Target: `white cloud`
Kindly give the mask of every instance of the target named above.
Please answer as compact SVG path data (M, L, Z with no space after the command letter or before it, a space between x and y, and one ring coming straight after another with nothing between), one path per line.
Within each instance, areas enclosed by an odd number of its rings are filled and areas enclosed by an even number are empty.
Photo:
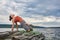
M60 22L60 21L57 20L60 20L60 19L56 19L56 17L52 16L42 16L38 15L40 16L35 16L31 18L28 17L24 18L26 22L34 24L35 22L36 24L34 25L37 25L38 22L40 26L41 24L40 25L41 22L44 23L42 22L46 23L51 22L49 23L54 22ZM55 25L56 25L56 24L55 23Z
M7 10L9 14L12 14L19 15L9 7Z
M35 0L20 0L23 2L33 2L37 0Z
M2 5L6 4L6 0L0 0L0 6L4 6Z
M11 2L11 5L16 6L17 4L15 2Z
M43 1L44 3L38 3L39 1L36 0L19 0L19 1L21 1L21 3L17 3L17 2L15 2L15 0L0 0L0 2L1 4L0 4L0 11L2 10L3 14L5 14L5 15L2 15L0 14L0 19L2 19L0 20L1 23L6 23L8 24L11 23L11 22L8 21L8 15L6 16L7 13L6 14L3 11L6 10L10 14L10 13L13 13L20 16L20 14L26 22L34 25L39 25L39 26L47 26L48 27L48 26L60 26L59 24L54 24L54 25L51 24L53 22L53 23L56 22L56 23L59 23L60 22L60 18L57 17L57 18L55 16L43 16L44 14L41 13L47 13L48 12L48 10L53 10L53 9L57 9L58 8L58 6L54 5L58 3L53 3L53 4L51 3L52 0L47 2L46 0L45 2ZM31 10L31 12L26 12L26 10L28 11L28 10ZM28 16L28 17L23 17L23 16ZM33 7L33 5L36 5ZM31 6L31 7L28 7L28 6ZM43 15L40 15L40 13ZM44 24L44 23L47 23L47 24ZM18 0L16 0L16 1L18 1ZM33 14L34 12L35 14ZM32 17L30 18L30 16ZM30 13L33 12L33 13ZM29 15L26 14L29 14ZM50 2L48 3L48 2ZM8 5L6 6L6 5ZM25 14L25 13L27 13ZM22 16L22 15L24 15ZM55 1L54 2L55 2ZM1 12L0 12L1 13ZM36 12L36 13L35 12ZM38 13L39 13L39 14ZM32 15L31 15L32 14ZM2 17L3 16L3 17Z
M51 27L49 26L53 27L51 26L57 27L55 26L60 26L59 24L53 24L55 25L51 24L51 21L52 22L60 22L60 20L60 19L56 19L56 17L51 16L47 17L43 16L36 16L36 18L23 17L23 18L28 24L32 24L38 26L40 26ZM1 21L4 25L4 23L7 24L11 24L11 22L9 20L8 16L3 15L5 16L1 15L0 15L0 20L1 18L0 23ZM50 23L50 24L43 24L45 23ZM37 19L40 18L42 19ZM2 16L3 16L3 17L2 18ZM58 21L58 20L59 20L59 21Z
M57 19L56 17L52 16L44 16L40 15L42 16L38 15L39 16L35 15L37 16L32 16L32 18L27 17L23 19L28 23L39 26L52 27L59 27L60 25L59 26L60 19L59 18Z
M44 21L47 22L52 22L56 21L56 18L52 16L47 16L49 17L44 17Z
M7 15L8 16L2 15L0 15L0 21L1 23L0 24L11 24L11 22L9 20L9 16ZM2 16L3 16L3 17L2 18Z
M57 19L56 17L56 22L60 22L60 17L58 17Z
M57 9L57 7L53 5L49 5L45 8L49 10L56 9Z

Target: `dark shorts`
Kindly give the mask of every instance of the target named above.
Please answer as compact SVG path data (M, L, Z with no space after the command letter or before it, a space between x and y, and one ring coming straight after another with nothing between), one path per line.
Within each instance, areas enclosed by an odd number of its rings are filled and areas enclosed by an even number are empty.
M26 22L24 21L21 22L21 27L23 27L26 31L30 29L30 28L27 24L26 26Z

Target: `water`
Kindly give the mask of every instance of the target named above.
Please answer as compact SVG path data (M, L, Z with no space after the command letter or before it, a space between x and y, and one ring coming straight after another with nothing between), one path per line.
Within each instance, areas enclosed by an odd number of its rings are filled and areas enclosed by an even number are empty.
M42 32L45 36L45 40L60 40L60 28L34 28L34 31ZM11 28L0 28L0 32L9 31L11 31ZM19 30L23 30L25 29L19 28ZM16 29L15 28L15 30L16 30Z

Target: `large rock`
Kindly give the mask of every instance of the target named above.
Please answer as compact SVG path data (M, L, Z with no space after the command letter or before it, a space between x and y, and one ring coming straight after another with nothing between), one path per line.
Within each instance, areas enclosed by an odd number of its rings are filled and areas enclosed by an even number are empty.
M24 31L17 31L19 32L15 31L13 32L9 31L5 32L0 32L0 40L2 39L6 40L10 39L11 40L44 40L45 36L41 33L32 31L31 32L27 32L23 30Z
M45 36L41 33L37 32L30 31L32 32L26 32L22 31L24 32L18 32L14 34L13 33L12 40L44 40Z
M0 39L4 39L8 37L17 31L11 32L12 31L7 31L5 32L0 32Z
M0 38L5 38L10 35L9 34L8 32L7 32L0 32Z

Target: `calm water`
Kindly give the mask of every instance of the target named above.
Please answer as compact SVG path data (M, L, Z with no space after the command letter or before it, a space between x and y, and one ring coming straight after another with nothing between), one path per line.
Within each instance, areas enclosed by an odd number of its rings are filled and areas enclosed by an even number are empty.
M38 31L43 33L46 37L46 39L44 40L60 40L60 28L34 28L34 31ZM9 28L0 28L0 32L7 31L11 31L11 29ZM23 30L25 29L19 28L19 30ZM15 28L15 30L16 30L16 29Z

